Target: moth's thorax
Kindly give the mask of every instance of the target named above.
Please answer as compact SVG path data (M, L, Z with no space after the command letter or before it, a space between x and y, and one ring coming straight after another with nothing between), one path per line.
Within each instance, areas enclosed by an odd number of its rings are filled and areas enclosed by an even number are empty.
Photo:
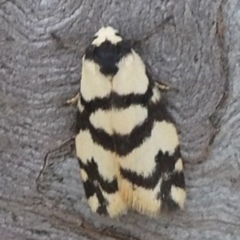
M150 82L146 74L145 66L142 60L138 54L132 49L130 49L128 54L123 57L112 55L109 51L105 56L93 54L91 59L87 53L83 59L82 70L81 89L81 93L83 97L86 101L90 101L97 98L103 98L115 93L119 95L140 94L145 94L149 86ZM114 74L105 74L107 70L110 71L114 71ZM101 63L98 59L102 60L104 58L106 59ZM112 50L112 54L115 50ZM106 47L104 44L104 48Z

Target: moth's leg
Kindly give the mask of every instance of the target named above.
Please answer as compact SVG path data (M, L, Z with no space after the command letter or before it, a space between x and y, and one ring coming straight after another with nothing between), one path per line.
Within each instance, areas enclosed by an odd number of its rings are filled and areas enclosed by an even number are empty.
M63 40L60 36L53 32L51 34L52 39L56 42L58 47L61 48L69 49L77 51L75 50L77 50L76 46L74 46L74 43L70 43L65 40Z
M178 92L179 90L175 87L168 84L164 83L160 81L155 81L155 84L157 88L161 91L174 91Z
M69 146L73 144L75 136L70 138L64 141L61 145L54 149L48 152L47 153L44 158L43 165L35 181L36 181L36 187L39 192L41 192L40 186L39 183L42 175L46 169L48 165L49 159L52 156L61 151L64 147ZM66 155L66 152L63 153L61 153L57 156L61 156ZM68 154L69 152L69 151L67 152Z
M74 97L67 100L66 103L66 104L71 106L76 105L80 96L80 95L78 92Z
M66 48L65 44L61 38L61 37L56 34L57 33L52 32L51 34L51 38L52 36L53 40L55 40L55 41L58 45L58 46L62 48Z
M117 169L117 164L114 159L114 154L106 150L101 146L93 141L92 137L89 130L84 130L79 133L76 138L76 150L77 156L79 160L80 170L82 180L88 202L89 205L92 211L104 215L109 215L110 217L114 217L123 214L126 210L126 206L119 192L117 175L118 173Z
M79 41L75 39L67 39L69 40L61 38L60 36L53 32L51 34L51 38L55 41L58 48L66 49L76 52L82 52L85 48L85 46L81 46L80 48L79 44Z
M173 88L169 85L159 81L155 81L156 86L161 90L163 91L167 91L172 89Z

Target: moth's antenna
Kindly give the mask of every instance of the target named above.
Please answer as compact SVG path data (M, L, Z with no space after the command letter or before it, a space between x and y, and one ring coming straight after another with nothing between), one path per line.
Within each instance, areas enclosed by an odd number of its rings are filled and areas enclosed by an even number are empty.
M47 153L44 158L44 162L42 167L36 179L36 187L38 192L41 192L39 185L39 181L42 175L46 169L47 165L48 167L48 162L51 155L59 151L66 146L70 144L74 141L75 136L74 136L70 138L65 141L58 147L48 152Z
M102 19L103 26L106 27L107 25L104 19Z
M79 49L79 44L77 44L77 41L72 40L68 41L68 42L64 40L59 36L55 33L53 32L52 31L51 36L57 44L59 48L68 49L72 50L70 51L78 52L80 51L81 52L85 50L85 46L80 48Z
M135 46L147 40L153 35L157 33L157 30L162 28L166 23L171 22L169 21L173 19L173 16L168 16L167 18L162 21L164 22L162 22L156 26L151 29L146 33L141 38L134 41L133 40L133 44L132 42L133 46Z
M79 48L79 43L78 43L79 41L75 39L76 40L72 39L69 39L67 42L66 40L61 38L59 35L54 32L51 32L50 34L52 39L56 42L58 47L61 48L65 49L69 49L76 52L78 51L79 52L83 52L85 50L86 46L83 46ZM85 33L84 35L86 35Z

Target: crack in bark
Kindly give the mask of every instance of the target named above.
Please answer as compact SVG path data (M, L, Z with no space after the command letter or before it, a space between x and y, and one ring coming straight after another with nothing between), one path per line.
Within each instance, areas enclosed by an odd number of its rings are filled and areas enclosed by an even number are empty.
M96 232L102 236L106 237L110 237L115 239L118 240L127 240L125 239L132 240L140 240L140 239L136 237L131 235L132 234L124 234L123 231L116 231L113 226L108 227L101 229L99 229L94 226L93 225L86 222L83 222L82 225L83 228L88 230L92 232Z
M220 98L219 102L218 103L215 108L214 112L209 116L209 120L214 130L213 134L209 140L209 142L208 146L211 147L216 137L220 131L221 129L221 120L224 113L226 109L228 97L229 97L229 90L230 86L229 71L228 49L228 47L226 41L226 28L223 15L224 7L226 4L228 0L222 0L217 10L216 25L216 37L220 51L220 57L219 61L220 67L220 72L221 76L225 79L224 86L224 91Z
M71 231L79 236L83 236L98 240L99 239L105 239L106 237L110 238L114 240L123 240L127 239L132 240L141 240L134 236L129 233L123 233L123 231L118 230L111 226L109 227L104 227L100 228L93 225L95 224L89 222L79 213L74 213L69 211L63 210L56 206L54 206L56 202L51 202L51 200L46 201L41 199L37 198L38 200L34 199L30 202L23 201L19 200L13 200L6 198L0 197L0 209L11 209L12 212L21 210L25 213L27 212L31 213L36 214L45 218L48 218L51 225L58 229L67 231ZM34 232L39 235L43 234L47 235L48 231L49 230L33 228L28 228L29 231Z

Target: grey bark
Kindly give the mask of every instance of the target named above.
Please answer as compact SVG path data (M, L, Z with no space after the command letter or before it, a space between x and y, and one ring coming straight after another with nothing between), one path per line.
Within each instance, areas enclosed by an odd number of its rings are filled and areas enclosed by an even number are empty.
M160 0L131 1L105 0L99 1L85 0L51 0L6 0L0 2L0 158L0 239L168 239L240 239L240 185L239 180L240 156L240 83L239 79L240 67L240 0ZM63 106L64 101L78 92L81 60L84 49L95 31L103 25L111 25L118 29L127 39L140 39L147 31L162 22L165 22L153 35L141 42L137 49L145 62L149 64L154 78L170 84L179 89L179 93L171 92L166 94L170 109L181 133L182 154L185 160L185 173L188 196L185 210L178 213L161 215L157 220L134 213L130 213L118 219L110 219L97 216L90 212L85 199L76 158L70 156L54 158L44 175L41 183L46 190L41 194L36 191L35 179L42 165L44 154L49 150L55 147L72 135L75 118L75 108ZM66 41L74 42L77 50L59 47L50 35L53 31Z

